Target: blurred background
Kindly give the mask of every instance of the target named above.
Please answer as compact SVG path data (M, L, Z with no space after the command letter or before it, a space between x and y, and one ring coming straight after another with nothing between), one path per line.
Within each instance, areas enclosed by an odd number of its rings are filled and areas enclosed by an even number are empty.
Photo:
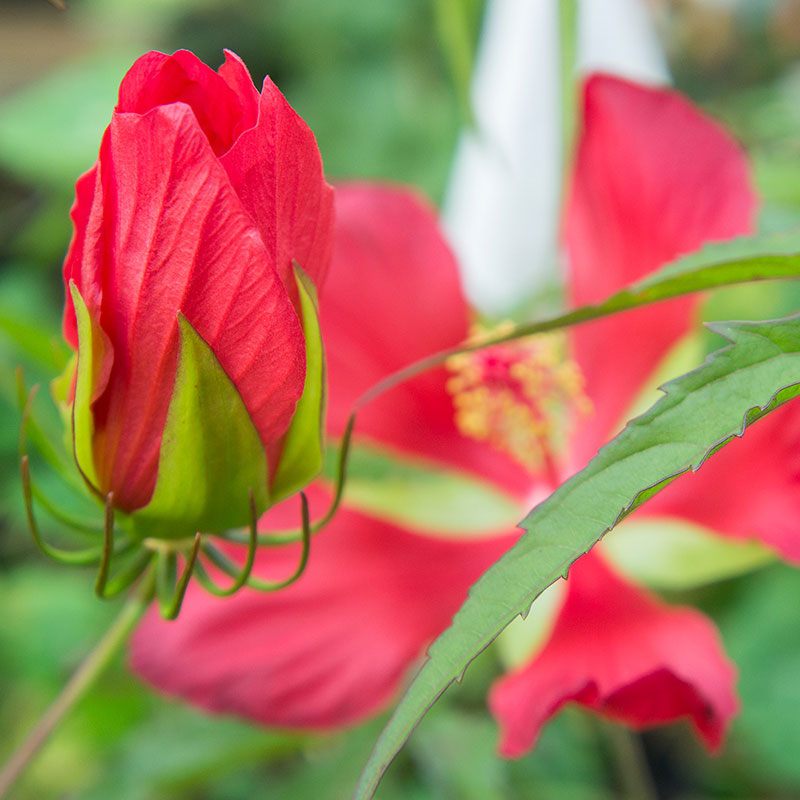
M0 17L0 726L0 761L21 739L116 613L118 605L93 598L90 573L52 565L35 552L24 523L17 464L19 417L14 368L23 365L27 382L49 382L65 356L58 332L63 292L59 270L71 231L68 216L75 178L92 164L123 73L144 50L189 48L214 67L221 62L223 46L239 53L258 84L268 72L316 134L329 179L366 178L414 183L437 204L447 203L449 228L459 237L454 157L460 134L482 116L470 103L470 80L486 8L481 0L71 0L67 12L43 0L1 0ZM383 722L378 720L339 735L308 737L261 730L230 719L212 719L152 694L129 675L121 658L57 733L12 795L20 800L79 798L87 800L234 800L257 797L338 799L347 797ZM668 597L696 604L714 617L722 630L726 648L739 667L742 708L722 757L709 759L682 724L638 737L662 798L800 798L800 571L773 564L753 573ZM645 78L670 80L726 123L749 151L764 204L761 227L778 230L800 223L800 0L635 0L647 11L655 48ZM611 798L619 796L618 752L608 725L567 709L547 727L534 754L514 763L494 756L496 730L484 707L485 688L499 667L491 651L470 668L466 681L433 709L385 779L379 798L490 800L494 798ZM720 291L706 308L705 319L775 317L800 305L786 285ZM556 253L543 248L539 305L557 302ZM538 213L551 223L542 240L554 249L556 193ZM609 13L616 0L598 0ZM551 48L537 38L528 48ZM552 164L558 149L544 153Z

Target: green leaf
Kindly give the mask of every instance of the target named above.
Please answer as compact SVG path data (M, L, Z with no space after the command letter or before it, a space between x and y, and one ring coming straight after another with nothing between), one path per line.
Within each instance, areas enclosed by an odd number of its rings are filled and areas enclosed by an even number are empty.
M717 619L727 651L741 672L737 688L741 697L741 712L735 721L733 746L728 751L735 761L735 752L748 753L747 771L756 775L768 786L797 786L800 782L800 763L795 756L800 748L800 727L796 724L800 713L800 684L797 680L797 665L800 661L800 605L796 602L800 592L800 571L788 565L776 564L773 568L762 571L744 580Z
M103 131L110 120L121 78L139 53L127 46L93 56L59 69L33 85L0 102L0 165L23 180L61 190L69 189L78 175L88 169L95 161Z
M0 332L12 340L21 353L43 367L52 370L62 370L69 357L69 349L61 342L52 336L50 332L44 329L41 323L32 321L0 309Z
M650 301L665 299L683 289L683 293L718 287L724 284L766 279L800 277L800 233L795 229L787 232L741 237L724 242L709 244L691 254L680 258L635 284L634 293L646 295ZM618 295L625 296L624 290Z
M429 656L379 738L356 791L356 798L371 798L382 775L428 708L453 681L460 679L469 663L516 617L527 613L534 599L559 578L566 575L571 564L623 518L682 473L699 468L708 457L751 424L784 403L800 395L800 315L773 322L721 323L713 327L732 343L714 354L701 367L665 385L665 394L647 413L635 419L584 468L531 512L521 524L526 531L517 544L478 580L450 627L431 645Z
M691 254L678 259L610 297L600 304L582 307L552 320L521 326L529 334L542 332L598 318L622 311L692 293L738 283L763 280L800 278L800 232L794 231L787 233L742 237L722 243L710 244Z
M253 490L259 515L269 506L268 473L264 447L239 393L211 349L183 315L178 314L180 341L175 384L162 439L156 486L150 503L130 516L130 523L136 536L175 539L191 536L197 531L216 532L248 524L250 516L249 489Z
M303 394L298 403L285 439L280 461L272 488L273 503L285 498L305 487L322 469L324 456L324 425L326 397L325 359L319 321L316 288L305 272L295 263L295 275L300 297L306 348L306 374Z
M199 793L188 790L195 785L205 797L220 796L209 791L209 785L215 778L222 777L230 781L233 773L243 772L250 764L258 764L263 770L270 762L289 757L299 750L302 740L299 736L267 731L233 720L207 716L183 707L163 705L152 709L145 719L129 729L125 738L111 742L99 780L95 779L90 787L79 794L83 800L142 800L160 797L185 798ZM235 791L229 797L244 797Z
M658 271L612 295L600 304L584 306L541 321L519 325L509 332L460 345L424 358L388 376L365 393L358 401L357 409L399 383L443 363L452 355L468 352L534 335L568 327L639 307L689 294L741 283L764 280L800 278L800 231L785 233L745 237L706 246L696 252L670 263Z
M138 54L127 47L112 53L105 53L65 67L0 103L0 164L24 180L60 189L71 186L77 176L89 168L95 160L103 130L110 120L120 80Z

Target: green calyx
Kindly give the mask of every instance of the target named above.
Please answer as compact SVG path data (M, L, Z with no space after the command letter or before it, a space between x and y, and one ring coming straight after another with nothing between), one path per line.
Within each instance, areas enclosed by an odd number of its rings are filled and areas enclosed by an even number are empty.
M160 450L157 482L150 502L129 517L133 532L138 538L179 539L191 536L198 531L214 533L246 525L250 517L249 491L253 493L258 514L269 508L268 468L263 444L237 389L222 367L211 349L183 315L179 313L178 318L180 340L177 371Z
M269 506L298 492L321 471L324 457L325 363L314 284L299 266L295 266L306 346L306 374L304 390L283 441L280 460L270 481L266 452L241 396L207 343L180 312L178 318L180 344L174 387L162 439L156 485L149 504L128 516L119 514L120 523L139 539L164 539L172 541L193 536L195 532L218 533L249 524L249 491L253 492L258 513L263 513ZM71 417L74 459L87 485L102 500L93 450L94 426L91 406L108 364L108 340L89 312L75 284L70 286L76 314L79 341L74 400Z
M179 314L180 348L175 385L162 440L157 483L150 504L131 515L136 536L173 540L198 532L215 533L247 525L250 517L249 493L252 489L257 514L262 514L269 506L299 491L321 471L323 460L323 424L326 398L324 357L314 284L298 265L294 269L299 290L306 347L306 374L304 390L284 439L281 456L271 484L264 447L239 393L209 347L184 316Z
M270 504L267 462L263 444L239 393L211 349L184 316L178 313L179 351L173 392L162 438L156 486L149 504L128 517L117 512L120 522L137 539L166 539L172 541L194 536L197 531L221 532L229 528L247 525L250 517L249 493L252 489L258 513L262 513ZM107 337L92 317L76 286L71 284L70 289L76 313L79 346L71 418L73 452L77 466L90 490L103 500L93 452L94 425L91 405L109 366Z
M34 514L34 497L51 507L32 480L24 442L33 394L27 397L22 385L20 398L24 408L21 438L20 463L26 509L34 540L45 554L67 564L97 564L96 595L109 598L130 587L146 573L153 577L162 616L175 618L193 574L210 591L227 597L245 586L271 592L295 582L304 571L308 558L311 535L332 517L341 496L341 485L328 513L312 527L306 498L300 490L322 470L324 452L325 367L315 288L303 271L295 266L306 345L306 375L304 389L287 432L279 443L282 452L271 477L266 449L238 390L208 344L183 315L178 313L179 344L176 372L160 448L156 485L148 504L128 515L115 507L113 492L106 492L95 458L95 429L92 405L105 389L113 360L113 349L104 331L93 317L75 284L69 285L77 319L78 352L64 374L53 382L53 398L67 425L69 445L85 488L104 506L104 523L91 525L92 533L103 537L90 549L70 551L56 548L42 539ZM300 491L302 527L284 538L302 543L296 571L280 581L265 583L251 575L257 548L263 539L256 528L260 517L272 504ZM211 535L248 544L246 562L239 566L211 542ZM234 579L230 586L218 586L204 563L211 564ZM347 443L342 448L339 482L343 481ZM177 567L181 557L185 563L179 575Z

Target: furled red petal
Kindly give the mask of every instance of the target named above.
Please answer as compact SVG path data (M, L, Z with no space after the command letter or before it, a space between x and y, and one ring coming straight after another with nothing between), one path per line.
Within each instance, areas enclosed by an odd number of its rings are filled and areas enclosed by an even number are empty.
M729 721L737 708L734 668L725 655L714 625L700 613L690 608L670 608L616 576L593 552L579 559L570 572L566 597L548 642L530 664L498 681L490 693L490 706L501 727L501 754L511 757L518 757L533 747L543 724L567 702L574 702L638 729L688 718L711 751L719 747Z
M324 180L321 157L313 134L268 77L263 84L257 125L243 133L221 160L240 199L258 227L267 250L296 307L299 300L292 265L296 261L320 289L324 282L330 258L331 236L333 224L333 190Z
M248 69L239 56L228 49L224 50L225 60L217 72L236 94L241 102L242 114L238 127L234 132L236 136L257 124L260 96L256 89Z
M743 153L721 129L674 92L643 87L617 78L599 75L587 81L584 100L584 127L578 150L575 175L566 215L566 237L569 255L571 301L576 305L597 302L679 255L696 249L708 240L721 240L750 231L756 206ZM583 463L611 435L640 388L676 340L688 330L696 300L684 299L613 317L574 329L575 353L586 378L586 390L594 406L594 414L582 428L577 441L576 461Z
M800 401L794 400L757 423L740 439L733 440L703 465L697 473L683 476L671 484L636 513L652 516L673 516L695 522L719 534L744 539L755 538L772 547L789 560L800 563Z
M102 146L90 205L88 176L81 180L74 215L78 231L65 264L65 280L72 278L114 346L114 364L106 392L95 405L96 457L106 490L114 489L116 503L127 511L146 504L154 485L161 435L172 390L177 353L177 313L180 309L218 357L224 369L237 386L265 444L274 440L285 431L304 383L304 341L299 321L248 214L243 209L188 106L174 103L144 114L115 114ZM68 295L65 328L74 323Z
M455 261L439 230L433 210L416 195L402 188L354 183L337 187L334 256L321 312L329 372L329 431L341 434L355 399L385 376L418 359L462 342L468 334L468 311L461 290ZM520 465L486 445L462 436L455 426L453 402L446 390L448 372L438 367L402 384L366 405L359 413L356 431L412 455L423 456L484 476L515 493L525 494L530 481Z
M182 102L190 106L201 128L207 137L214 152L219 155L227 151L243 131L256 124L257 93L243 64L237 56L226 50L226 61L219 74L205 64L189 51L181 50L170 56L153 50L140 57L126 74L120 86L117 111L142 114L160 105Z
M426 539L344 508L314 540L307 570L296 584L273 594L244 590L229 599L216 599L191 584L178 620L166 623L154 612L147 616L132 639L132 668L156 686L211 711L237 714L270 725L322 729L345 725L379 711L394 697L409 667L422 655L425 645L444 629L466 596L467 587L510 545L511 538L464 542ZM297 549L261 549L256 568L274 577L292 572L297 560ZM296 525L297 507L293 501L288 514Z

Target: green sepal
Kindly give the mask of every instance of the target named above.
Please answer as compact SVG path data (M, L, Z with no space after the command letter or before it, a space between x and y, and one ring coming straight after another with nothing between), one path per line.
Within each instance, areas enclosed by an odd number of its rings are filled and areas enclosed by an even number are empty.
M317 298L315 284L296 263L294 269L301 304L302 320L306 346L306 374L303 394L298 403L289 428L286 434L280 460L272 486L273 502L289 497L307 485L322 469L324 458L324 424L326 400L326 383L324 351L319 321Z
M91 315L75 283L71 281L69 286L75 311L78 339L78 348L74 395L71 420L73 454L80 473L91 489L98 491L99 481L94 458L93 446L94 434L94 421L91 407L107 354L110 350L111 345L106 335ZM63 391L64 385L63 381L60 387Z
M250 493L251 488L258 513L263 513L270 505L267 462L264 447L240 394L211 349L184 316L178 313L178 322L180 339L177 371L160 450L157 482L150 503L130 516L132 534L142 538L179 539L193 535L199 531L213 533L248 524L251 514Z
M72 416L72 403L70 399L70 394L76 374L78 355L74 352L65 369L50 382L50 392L54 405L63 424L61 443L68 453L74 454L73 443ZM71 460L71 465L74 461L74 456Z

